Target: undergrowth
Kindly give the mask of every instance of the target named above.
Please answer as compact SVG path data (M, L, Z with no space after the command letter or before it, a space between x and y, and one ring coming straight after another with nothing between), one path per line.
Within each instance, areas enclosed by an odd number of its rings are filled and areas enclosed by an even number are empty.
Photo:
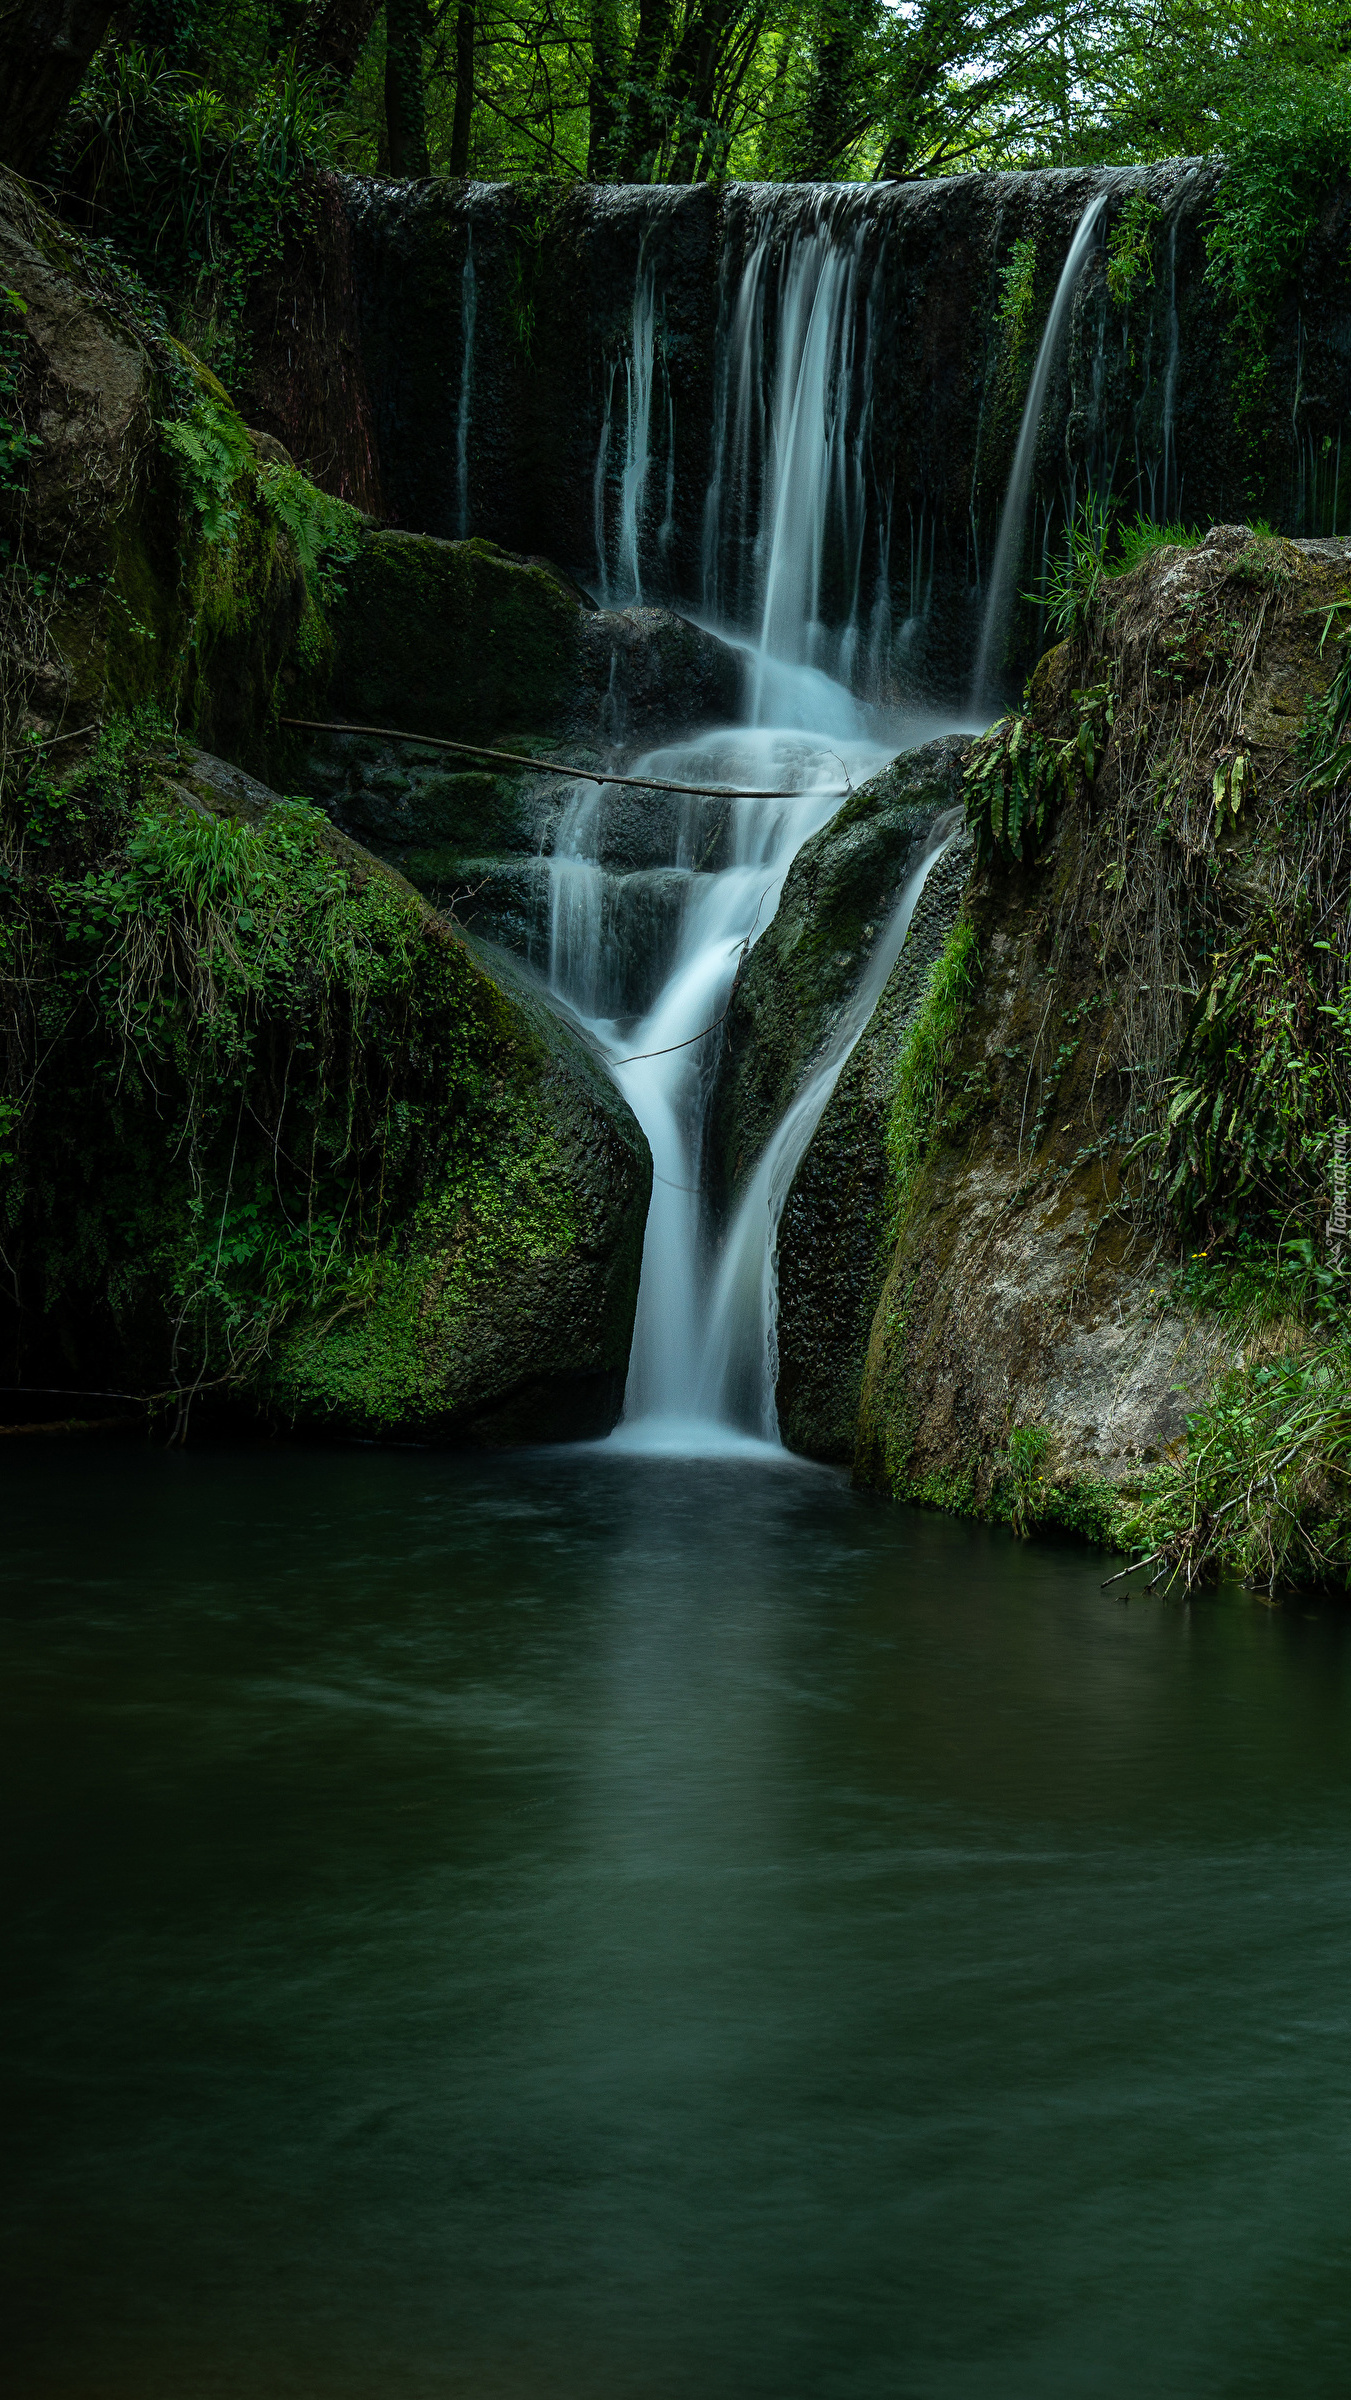
M248 366L247 312L250 293L261 274L280 261L287 239L304 225L312 202L311 170L334 154L334 122L325 84L287 54L239 107L167 62L161 53L113 42L101 49L68 113L44 179L63 194L65 207L101 236L110 237L147 286L167 303L174 330L232 386Z
M13 1362L58 1381L61 1355L140 1371L144 1387L183 1408L204 1388L263 1388L278 1338L298 1319L321 1329L367 1305L429 1208L457 1228L453 1250L512 1241L509 1189L528 1177L537 1134L507 1075L495 997L453 936L429 922L414 897L370 862L345 863L322 816L303 801L276 804L251 823L204 808L179 781L191 764L146 717L108 726L87 765L65 785L37 771L8 806L0 897L0 982L8 1060L0 1103L0 1315Z
M1091 785L1114 720L1111 688L1104 683L1077 690L1072 695L1073 729L1063 734L1047 734L1024 712L1016 712L998 722L973 744L964 773L965 805L979 863L1031 861L1050 836L1058 806L1076 788Z
M1003 370L1010 383L1017 386L1021 363L1028 348L1033 322L1037 257L1037 246L1034 237L1024 237L1015 241L999 277L1001 292L996 318L1004 341Z
M1154 284L1153 237L1156 226L1162 221L1162 211L1142 188L1131 193L1109 237L1106 249L1106 282L1111 299L1119 306L1129 307L1140 289Z
M1191 1587L1224 1572L1270 1592L1287 1585L1351 1585L1351 1339L1343 1330L1287 1345L1276 1353L1243 1360L1220 1378L1202 1406L1188 1415L1185 1447L1153 1471L1119 1529L1123 1545L1142 1554L1138 1565L1155 1570L1155 1580Z

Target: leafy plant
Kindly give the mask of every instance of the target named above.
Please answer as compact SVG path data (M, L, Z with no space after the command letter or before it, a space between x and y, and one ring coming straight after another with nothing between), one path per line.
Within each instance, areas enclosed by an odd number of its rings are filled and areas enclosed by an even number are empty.
M1092 783L1115 717L1111 688L1105 684L1074 691L1072 698L1076 724L1072 734L1058 739L1041 731L1026 714L1014 714L998 722L973 747L963 776L967 820L973 831L978 863L987 863L997 857L1009 862L1030 860L1049 833L1059 799L1081 778L1085 786Z
M1219 1378L1202 1406L1188 1416L1186 1450L1153 1470L1119 1531L1123 1546L1136 1550L1158 1579L1190 1588L1210 1575L1228 1571L1271 1591L1284 1584L1351 1584L1351 1344L1343 1331L1273 1356L1252 1356Z
M1006 359L1010 372L1014 371L1027 344L1035 301L1037 250L1035 239L1029 235L1013 242L1008 260L1000 272L1001 296L998 311L998 321L1007 346Z
M1129 197L1108 239L1106 258L1106 278L1109 295L1118 306L1129 307L1138 289L1154 283L1153 240L1154 229L1161 220L1162 212L1143 189L1137 189Z
M1206 235L1208 274L1230 302L1238 344L1237 411L1239 425L1253 445L1268 372L1268 346L1279 302L1329 192L1351 164L1351 88L1339 73L1290 68L1262 79L1231 112L1227 131L1225 171L1210 213Z
M183 491L209 543L222 543L234 533L240 513L232 495L241 476L253 470L253 452L244 423L232 406L203 389L198 388L187 416L160 422L160 437L176 468Z
M1116 555L1104 561L1104 575L1111 579L1130 573L1147 557L1162 548L1190 549L1199 546L1203 536L1199 529L1187 527L1179 523L1159 524L1138 515L1130 524L1117 521L1114 531Z
M0 287L0 493L20 489L25 479L28 461L41 449L41 440L26 431L16 413L9 414L15 407L24 347L23 321L28 305L13 289Z
M233 105L198 74L172 67L162 54L113 40L102 48L69 113L52 169L69 205L97 229L111 233L128 263L168 302L178 331L229 380L248 364L246 316L249 294L260 274L280 259L286 239L301 228L312 203L310 169L330 156L332 145L331 101L326 84L287 53L250 81L245 99Z
M358 511L346 502L324 493L297 470L279 462L265 465L259 473L259 492L269 515L291 535L301 567L315 579L322 599L329 604L341 595L343 568L355 558L360 520Z
M1023 596L1045 610L1058 637L1071 638L1085 624L1107 573L1105 555L1111 516L1110 503L1091 494L1082 501L1067 524L1064 554L1049 560L1041 593Z

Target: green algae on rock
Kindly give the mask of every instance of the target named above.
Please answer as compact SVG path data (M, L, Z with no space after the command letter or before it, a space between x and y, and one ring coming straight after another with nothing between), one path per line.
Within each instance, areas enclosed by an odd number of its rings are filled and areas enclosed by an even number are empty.
M305 802L283 802L234 768L177 744L122 741L53 795L6 911L8 997L21 1054L6 1113L4 1345L12 1381L250 1398L274 1414L349 1431L506 1439L569 1436L598 1431L618 1413L651 1173L641 1133L579 1038L481 956L389 869L354 847Z

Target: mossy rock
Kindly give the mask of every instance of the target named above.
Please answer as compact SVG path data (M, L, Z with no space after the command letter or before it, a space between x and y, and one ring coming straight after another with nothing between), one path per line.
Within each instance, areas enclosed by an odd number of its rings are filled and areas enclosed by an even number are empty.
M572 1438L605 1430L621 1407L652 1173L644 1136L590 1048L517 964L478 946L306 803L282 800L234 766L178 743L142 748L123 738L50 795L29 827L27 877L6 892L4 933L35 969L14 996L16 1070L5 1117L4 1207L11 1272L0 1314L12 1381L143 1392L218 1413L261 1408L274 1419L353 1434L483 1441Z
M947 737L900 756L856 791L793 860L773 922L757 940L737 981L727 1020L725 1052L713 1103L711 1141L716 1177L728 1198L739 1191L862 974L936 816L960 802L964 740Z
M925 882L901 951L864 1034L847 1062L790 1188L780 1225L777 1407L782 1437L789 1448L846 1466L855 1455L860 1397L872 1328L889 1270L893 1229L886 1135L900 1045L924 998L929 974L956 919L970 871L971 843L963 836L939 859Z

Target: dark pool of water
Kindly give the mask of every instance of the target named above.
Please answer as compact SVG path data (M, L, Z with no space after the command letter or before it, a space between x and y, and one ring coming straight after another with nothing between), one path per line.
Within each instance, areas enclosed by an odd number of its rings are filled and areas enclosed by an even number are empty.
M15 2400L365 2400L667 2400L1345 2393L1351 2381L1351 1636L1341 1613L1274 1613L1236 1593L1186 1608L1102 1595L1100 1561L865 1502L818 1473L561 1455L481 1462L414 1453L46 1451L6 1455L3 1662L6 1867L4 2390Z

